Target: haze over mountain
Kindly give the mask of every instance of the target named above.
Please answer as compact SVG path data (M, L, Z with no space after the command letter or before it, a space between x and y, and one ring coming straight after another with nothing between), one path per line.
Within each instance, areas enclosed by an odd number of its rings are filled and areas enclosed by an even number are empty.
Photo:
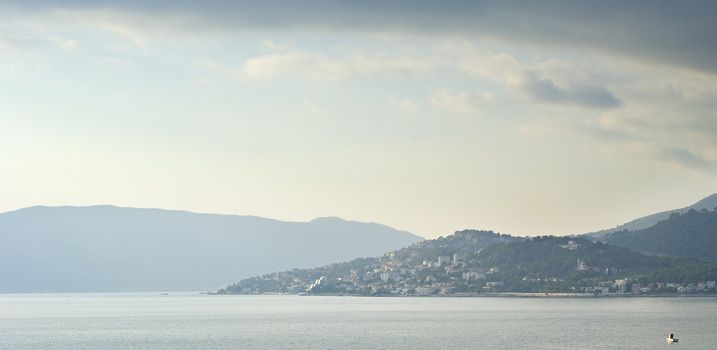
M626 231L635 231L645 229L654 226L659 222L668 219L671 215L676 213L683 214L693 209L699 211L704 209L711 211L717 208L717 192L699 201L692 205L683 208L665 211L653 214L639 218L613 228L590 233L584 235L591 239L606 240L611 235L617 232Z
M59 291L123 291L202 290L213 289L242 278L273 271L299 267L311 267L363 256L374 256L423 240L419 236L378 224L348 221L338 218L321 218L308 222L287 222L252 216L206 214L156 209L125 208L110 206L90 206L86 207L33 207L0 214L0 292Z

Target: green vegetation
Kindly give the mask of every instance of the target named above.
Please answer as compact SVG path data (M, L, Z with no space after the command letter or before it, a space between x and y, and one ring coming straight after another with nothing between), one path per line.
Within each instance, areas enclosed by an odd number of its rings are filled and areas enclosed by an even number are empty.
M547 236L534 238L521 242L488 247L480 254L479 265L497 268L498 272L493 274L492 279L503 281L505 290L522 292L577 291L584 287L598 286L600 282L626 278L638 281L643 285L655 284L662 282L675 282L681 284L687 284L717 278L717 264L691 259L680 259L646 255L634 252L626 248L613 246L598 242L594 243L586 239Z
M642 253L667 256L686 257L717 261L717 211L698 210L690 210L683 214L676 213L671 215L667 220L662 221L651 227L636 231L624 231L613 234L607 239L607 243L629 248Z
M359 259L312 269L298 269L270 274L241 281L219 292L243 294L268 293L350 294L360 295L419 294L473 294L491 292L573 292L621 294L679 292L715 292L714 283L707 282L717 280L717 264L699 260L646 255L624 248L576 237L558 237L550 236L530 238L516 237L485 231L466 230L447 237L419 242L409 247L388 253L381 257Z

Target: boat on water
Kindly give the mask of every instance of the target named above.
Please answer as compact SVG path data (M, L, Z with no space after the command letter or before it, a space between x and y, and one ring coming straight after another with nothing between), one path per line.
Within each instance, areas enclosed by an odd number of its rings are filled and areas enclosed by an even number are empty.
M666 342L669 343L677 343L679 339L675 337L673 333L669 333L667 337L666 338Z

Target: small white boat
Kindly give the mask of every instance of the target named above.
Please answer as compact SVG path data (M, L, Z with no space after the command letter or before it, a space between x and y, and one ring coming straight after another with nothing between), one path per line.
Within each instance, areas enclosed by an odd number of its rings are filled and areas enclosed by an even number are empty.
M666 338L666 342L669 343L677 343L679 339L675 337L673 333L669 333L669 334Z

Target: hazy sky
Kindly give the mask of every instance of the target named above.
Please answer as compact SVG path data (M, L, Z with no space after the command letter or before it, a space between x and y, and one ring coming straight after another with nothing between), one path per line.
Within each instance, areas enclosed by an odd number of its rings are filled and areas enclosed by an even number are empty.
M0 2L0 212L35 205L78 205L101 204L254 215L301 221L324 215L378 222L433 238L464 228L481 228L516 234L568 234L607 228L656 211L685 206L717 191L717 5L712 1L293 1L82 1L17 1Z

